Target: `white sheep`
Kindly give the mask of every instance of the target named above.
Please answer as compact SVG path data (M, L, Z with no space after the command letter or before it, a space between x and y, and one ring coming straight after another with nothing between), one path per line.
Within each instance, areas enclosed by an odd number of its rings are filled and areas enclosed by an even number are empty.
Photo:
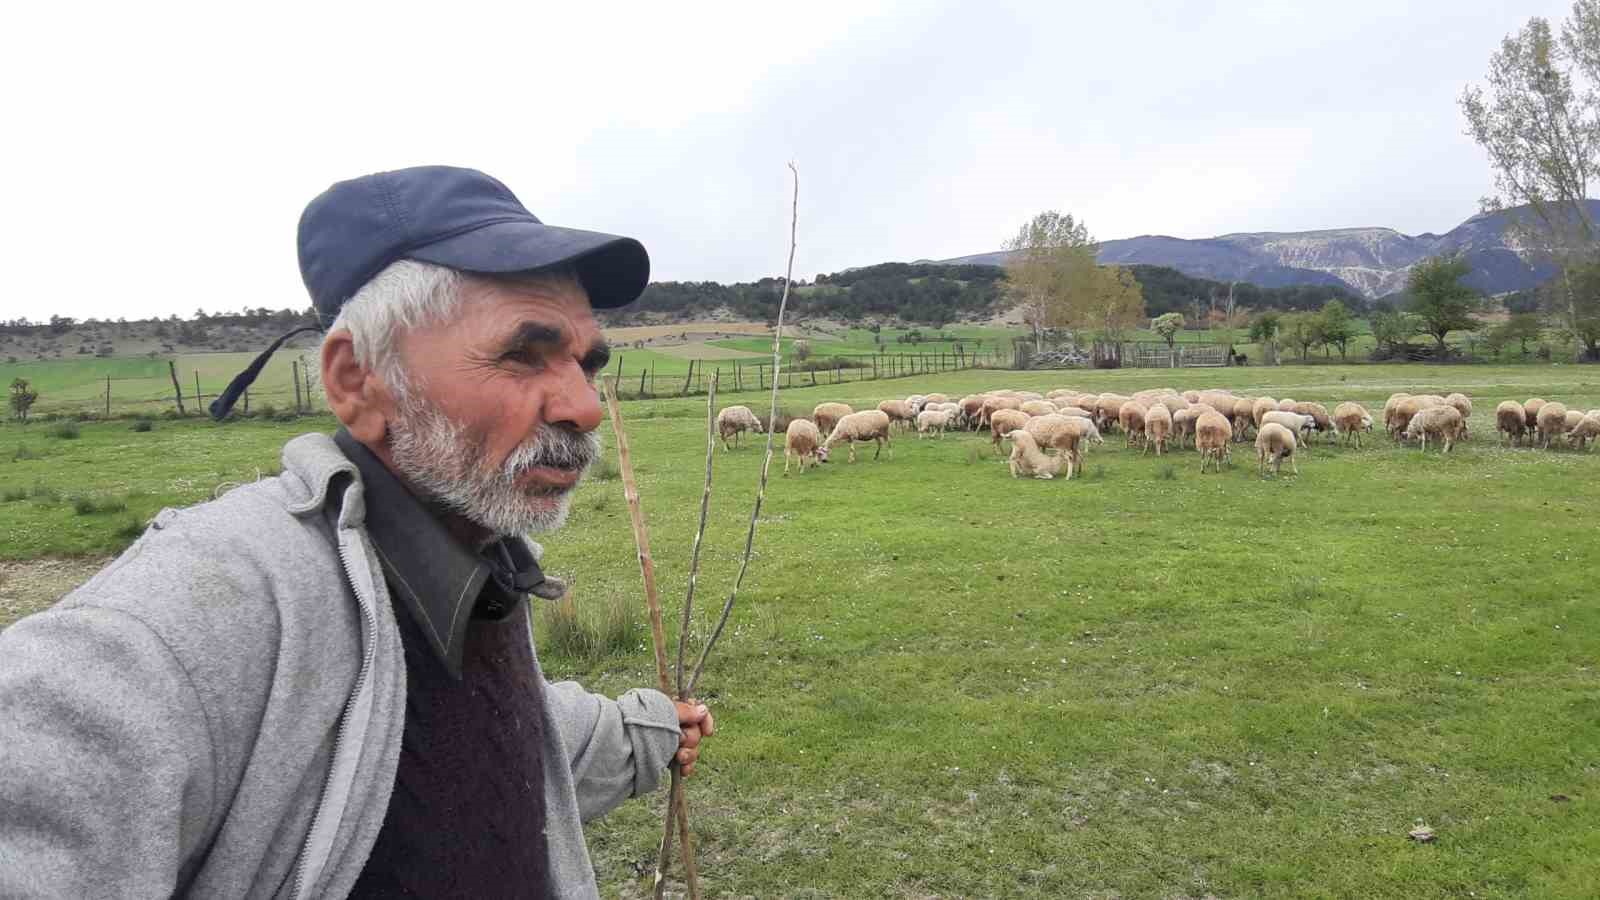
M1290 460L1293 474L1299 476L1295 455L1297 441L1294 433L1284 426L1275 422L1267 421L1259 429L1255 442L1258 460L1258 474L1264 476L1268 458L1272 461L1274 475L1278 475L1281 467L1281 462L1285 457Z
M1567 439L1570 445L1581 451L1586 450L1587 442L1592 439L1600 439L1600 415L1595 412L1586 413L1576 426L1569 429L1567 433Z
M1501 435L1503 446L1520 446L1527 431L1526 412L1523 405L1513 400L1506 400L1497 405L1495 413L1497 433Z
M855 462L854 443L874 442L876 446L874 460L878 459L884 447L890 446L890 459L894 458L890 443L890 417L880 410L865 410L842 417L824 444L824 448L831 448L842 442L848 444L848 462Z
M933 410L925 409L917 415L916 424L919 441L930 431L936 432L941 440L953 417L947 410Z
M791 421L786 431L784 477L788 474L791 457L797 457L800 475L804 473L808 464L816 465L827 461L828 451L822 444L822 435L815 424L808 420L802 418Z
M1373 429L1373 417L1361 404L1352 402L1343 402L1336 405L1332 418L1335 431L1346 445L1353 438L1358 449L1361 445L1361 436L1363 432L1370 433Z
M1558 402L1550 402L1542 405L1539 409L1536 420L1539 445L1542 449L1548 449L1552 441L1561 437L1566 430L1566 406Z
M764 430L760 421L748 407L741 405L734 405L723 408L716 417L717 431L723 442L725 451L730 450L730 439L737 445L739 435L744 431L763 432Z
M812 417L819 431L823 434L830 434L837 423L843 416L848 415L855 411L851 406L838 402L824 402L816 406L813 411Z
M1202 458L1201 473L1205 472L1208 462L1214 462L1219 473L1223 463L1231 453L1232 426L1226 418L1214 410L1207 408L1195 422L1195 444Z
M903 400L893 399L883 401L878 404L877 409L889 417L892 425L901 425L906 428L914 427L916 413L912 410L912 406Z
M1145 437L1145 447L1141 455L1148 452L1153 445L1159 458L1163 454L1168 440L1173 428L1173 421L1171 413L1165 404L1157 403L1149 408L1144 415L1143 426Z
M1411 418L1407 426L1406 435L1408 439L1420 440L1421 449L1425 451L1429 437L1433 438L1441 444L1441 452L1448 453L1455 441L1460 438L1463 428L1463 419L1460 413L1455 407L1443 404L1424 408Z
M1270 423L1278 424L1301 436L1307 435L1315 425L1315 420L1312 416L1279 410L1264 413L1262 420L1263 425Z

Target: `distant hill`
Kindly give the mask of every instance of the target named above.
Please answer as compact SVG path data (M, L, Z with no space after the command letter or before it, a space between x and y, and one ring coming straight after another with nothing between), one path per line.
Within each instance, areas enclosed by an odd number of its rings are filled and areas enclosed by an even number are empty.
M1166 266L1192 276L1222 281L1245 281L1265 288L1298 285L1342 285L1368 298L1378 298L1402 290L1412 265L1425 258L1446 253L1462 253L1472 269L1466 283L1485 293L1496 294L1530 289L1554 274L1550 266L1530 261L1506 234L1508 220L1526 208L1473 216L1445 234L1407 235L1388 228L1356 228L1301 232L1236 233L1194 240L1152 235L1103 242L1099 259L1105 264ZM953 265L1003 265L1008 253L999 251L938 261ZM1590 200L1590 214L1600 219L1600 200Z

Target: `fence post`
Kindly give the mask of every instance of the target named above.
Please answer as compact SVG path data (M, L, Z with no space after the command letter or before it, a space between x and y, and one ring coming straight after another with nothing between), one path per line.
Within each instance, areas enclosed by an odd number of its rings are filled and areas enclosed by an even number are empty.
M765 391L764 378L764 365L758 365L758 391Z
M249 413L249 392L248 387L244 390L243 399L243 412L242 414L247 416Z
M620 385L623 369L623 361L624 355L619 353L617 360L616 370L614 378L616 384Z
M733 363L734 369L735 388L736 392L742 392L741 366L737 360Z
M195 382L196 386L195 391L195 398L197 409L204 409L203 395L200 386L200 377L197 370L194 370Z
M181 386L175 370L175 362L169 359L169 372L175 391L175 396L178 413L181 418L187 415L184 406L181 393Z
M641 398L644 396L645 390L645 381L647 370L645 369L641 369L640 374L640 383L638 393Z
M680 392L680 396L687 396L693 375L695 363L694 359L689 360L689 367L682 391Z
M299 415L301 411L301 392L299 374L298 370L299 364L299 360L291 360L291 378L293 383L295 400L295 414Z
M302 363L301 367L301 375L304 381L305 411L308 415L314 412L311 387L309 374L310 368L309 364Z
M108 419L110 415L111 399L111 378L108 373L106 380L105 403L105 415Z

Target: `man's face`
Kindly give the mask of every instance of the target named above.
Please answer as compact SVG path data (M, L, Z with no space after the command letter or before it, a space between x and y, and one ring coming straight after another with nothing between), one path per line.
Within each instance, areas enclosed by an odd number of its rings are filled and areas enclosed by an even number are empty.
M412 386L389 427L391 460L400 475L426 496L495 535L550 531L563 525L573 489L601 449L597 429L603 413L592 380L610 355L583 289L576 285L533 287L476 281L464 284L461 304L454 320L412 330L401 339L399 350Z

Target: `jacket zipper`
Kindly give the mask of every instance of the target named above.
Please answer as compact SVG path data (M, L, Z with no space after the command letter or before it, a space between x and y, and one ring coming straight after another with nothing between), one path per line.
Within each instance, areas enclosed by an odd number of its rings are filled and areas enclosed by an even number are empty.
M356 596L363 619L363 656L354 687L341 715L332 754L329 777L303 844L295 870L292 895L297 900L305 900L312 885L306 882L312 845L324 823L331 792L335 788L333 775L349 737L349 733L357 702L370 678L375 656L376 616L372 608L373 601L365 596L355 576L345 540L341 537L338 546L339 557L347 580ZM326 862L325 858L312 880L319 878Z

